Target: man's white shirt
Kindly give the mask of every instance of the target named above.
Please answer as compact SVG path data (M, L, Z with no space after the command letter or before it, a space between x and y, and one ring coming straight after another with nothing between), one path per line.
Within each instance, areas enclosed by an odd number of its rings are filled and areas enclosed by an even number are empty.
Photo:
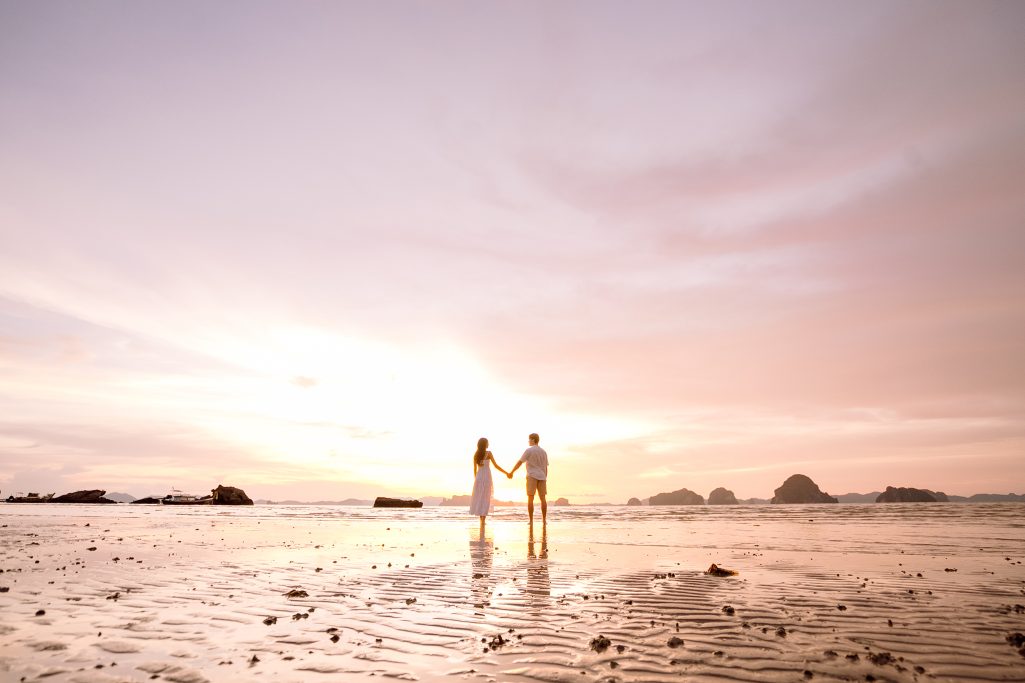
M537 480L547 480L548 458L546 451L536 444L526 449L520 459L521 462L526 464L526 471L528 476Z

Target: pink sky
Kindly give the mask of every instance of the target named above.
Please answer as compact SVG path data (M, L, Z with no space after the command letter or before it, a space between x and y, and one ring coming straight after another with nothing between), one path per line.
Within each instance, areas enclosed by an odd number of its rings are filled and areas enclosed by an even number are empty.
M510 464L537 430L553 462L551 493L577 502L618 501L686 487L703 494L724 485L741 497L768 497L788 474L804 472L833 494L908 484L957 494L1025 490L1025 8L1012 2L832 3L0 3L0 491L101 488L140 495L234 483L256 497L309 499L467 493L472 483L469 459L478 436L489 436L499 462ZM502 482L497 497L522 498L522 482Z

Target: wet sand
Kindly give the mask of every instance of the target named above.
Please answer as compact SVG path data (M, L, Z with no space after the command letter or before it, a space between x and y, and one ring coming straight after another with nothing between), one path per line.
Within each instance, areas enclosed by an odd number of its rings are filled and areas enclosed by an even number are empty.
M343 680L592 681L853 681L1024 681L1025 658L1013 635L1025 631L1025 508L1015 504L680 508L564 508L554 510L545 535L538 523L531 537L523 510L504 510L491 517L482 537L475 520L453 509L377 510L366 508L174 508L0 505L0 681L292 681ZM712 562L740 572L727 578L704 573Z

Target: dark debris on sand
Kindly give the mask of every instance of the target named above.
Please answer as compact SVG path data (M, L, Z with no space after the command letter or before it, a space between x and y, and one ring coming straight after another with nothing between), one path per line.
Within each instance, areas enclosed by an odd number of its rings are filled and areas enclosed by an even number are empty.
M497 650L508 643L509 641L506 639L499 633L491 638L490 642L488 642L488 646L492 651Z
M684 645L684 639L674 636L668 639L667 643L668 647L673 648L677 648Z
M300 589L293 589L285 593L285 597L290 598L304 598L308 597L308 593L304 590Z
M601 634L590 641L589 645L590 649L596 652L601 653L608 649L612 644L610 639Z
M712 576L723 577L733 576L737 574L736 571L721 567L714 563L713 562L705 573Z
M1016 632L1008 635L1006 638L1008 644L1015 648L1018 648L1019 654L1023 657L1025 657L1025 635L1020 632Z

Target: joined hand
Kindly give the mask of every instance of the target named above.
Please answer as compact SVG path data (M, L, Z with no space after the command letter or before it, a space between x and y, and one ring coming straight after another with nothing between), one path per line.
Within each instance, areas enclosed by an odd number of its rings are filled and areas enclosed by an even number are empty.
M507 473L507 476L510 480L513 476L512 473Z

